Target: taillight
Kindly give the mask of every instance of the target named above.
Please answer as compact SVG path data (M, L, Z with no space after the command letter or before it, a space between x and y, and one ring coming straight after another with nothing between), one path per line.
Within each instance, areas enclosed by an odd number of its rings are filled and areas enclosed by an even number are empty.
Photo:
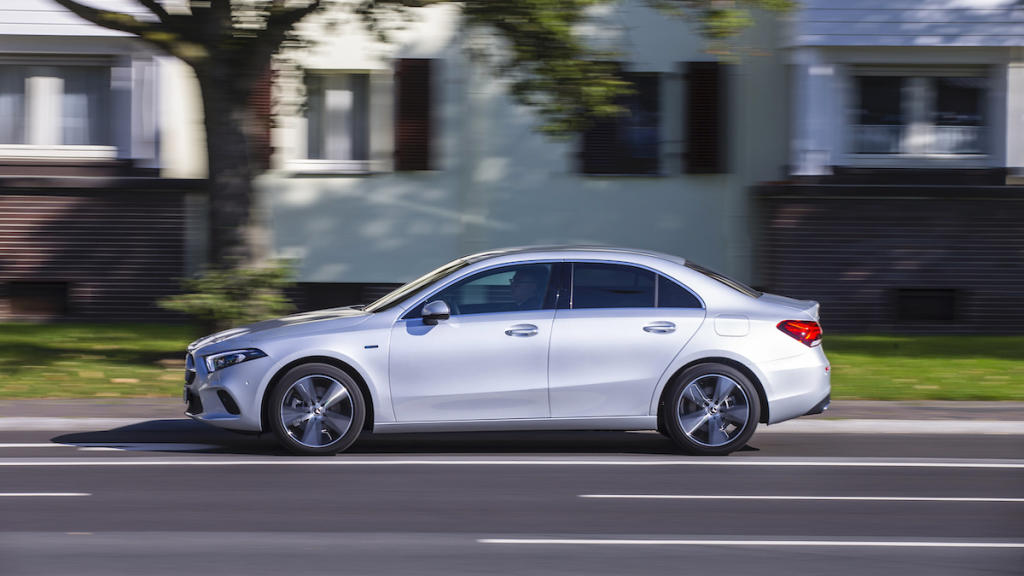
M802 343L810 347L816 346L821 343L822 335L822 330L819 324L813 321L807 321L787 320L779 323L777 328Z

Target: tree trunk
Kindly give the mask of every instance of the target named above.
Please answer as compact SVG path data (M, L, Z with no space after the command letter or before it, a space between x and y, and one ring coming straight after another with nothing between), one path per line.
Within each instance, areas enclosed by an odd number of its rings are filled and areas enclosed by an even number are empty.
M253 180L257 171L251 158L246 130L247 103L246 90L234 85L232 74L221 72L220 66L210 71L197 72L204 108L204 124L206 132L208 167L209 230L208 247L209 264L214 267L233 267L251 265L262 256L256 242L259 225L254 207L254 189Z

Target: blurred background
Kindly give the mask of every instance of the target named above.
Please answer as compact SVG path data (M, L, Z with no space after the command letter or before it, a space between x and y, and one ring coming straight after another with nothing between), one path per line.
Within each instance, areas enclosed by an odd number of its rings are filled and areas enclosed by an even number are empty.
M1024 318L1024 5L1016 0L833 0L722 2L399 2L44 0L6 0L0 7L0 320L183 323L185 316L158 303L183 291L179 281L213 265L230 268L281 257L292 263L286 296L298 311L367 302L455 257L496 247L557 243L611 244L676 253L768 291L821 301L825 331L849 334L1020 334Z

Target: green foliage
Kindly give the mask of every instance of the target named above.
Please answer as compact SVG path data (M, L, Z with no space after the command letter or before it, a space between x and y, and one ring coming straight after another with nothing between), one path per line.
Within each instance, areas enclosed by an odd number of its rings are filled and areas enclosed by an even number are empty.
M292 268L287 262L276 261L267 266L257 267L239 267L224 269L210 269L195 278L182 280L184 293L164 299L159 303L164 308L186 314L203 322L213 329L223 329L283 315L292 311L293 307L283 291L291 284Z
M512 94L520 101L537 109L544 120L541 130L564 137L583 130L592 118L625 113L617 101L633 90L632 85L622 79L616 62L623 59L621 55L591 47L580 34L581 25L588 23L594 7L619 3L625 0L469 0L463 3L463 13L468 26L496 32L507 44L498 49L490 48L479 49L498 74L511 79ZM729 39L753 24L753 10L786 11L795 6L790 0L647 0L649 4L669 15L694 22L709 42L709 52L730 53Z
M184 350L189 341L199 335L198 327L190 325L147 324L35 324L7 323L0 326L0 399L23 398L65 398L180 397L185 365Z
M982 336L968 335L946 336L838 335L826 333L823 345L832 367L832 396L838 399L911 400L1024 400L1024 362L1020 353L1024 346L1024 336Z

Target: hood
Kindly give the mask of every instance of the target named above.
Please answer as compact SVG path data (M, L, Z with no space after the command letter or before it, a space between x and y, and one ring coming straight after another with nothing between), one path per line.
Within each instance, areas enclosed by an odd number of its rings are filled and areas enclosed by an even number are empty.
M299 325L343 319L353 319L349 324L357 324L371 315L358 308L352 307L342 307L301 313L264 321L245 326L225 330L199 339L191 343L187 349L191 351L209 345L244 336L252 335L257 333Z
M765 293L757 300L764 302L789 308L809 314L815 321L819 321L819 313L820 305L817 301L811 300L800 300L779 295L773 294Z

